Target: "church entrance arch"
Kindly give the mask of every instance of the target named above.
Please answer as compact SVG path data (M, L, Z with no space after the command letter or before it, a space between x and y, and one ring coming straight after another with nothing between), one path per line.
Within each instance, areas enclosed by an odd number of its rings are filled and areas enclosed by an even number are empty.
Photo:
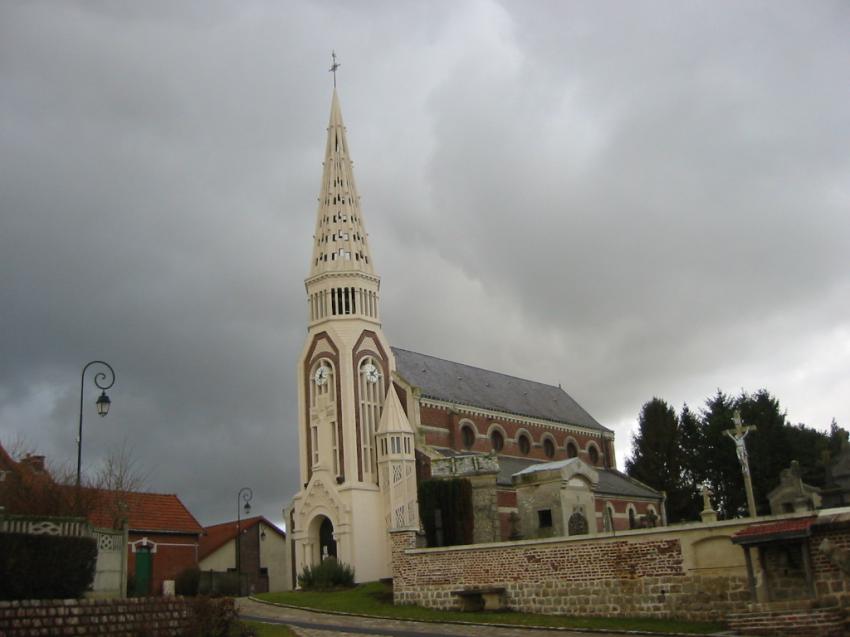
M331 519L325 515L319 514L314 517L309 526L310 545L313 547L310 553L310 560L313 564L317 564L325 559L329 557L337 557L337 542L334 536L334 525Z
M337 557L337 544L334 538L334 529L330 518L324 517L319 528L319 537L320 555L322 560L328 557Z

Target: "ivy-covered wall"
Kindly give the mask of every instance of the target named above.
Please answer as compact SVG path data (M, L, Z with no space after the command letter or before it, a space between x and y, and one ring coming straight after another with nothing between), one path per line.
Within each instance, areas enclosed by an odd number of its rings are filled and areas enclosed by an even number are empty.
M471 484L468 479L457 478L455 479L434 479L422 481L419 485L418 494L420 516L425 532L428 547L472 544L474 536L474 521Z

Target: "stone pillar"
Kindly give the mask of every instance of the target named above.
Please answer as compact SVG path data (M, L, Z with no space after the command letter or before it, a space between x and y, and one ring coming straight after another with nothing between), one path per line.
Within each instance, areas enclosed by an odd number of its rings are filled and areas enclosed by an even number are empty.
M472 489L472 501L474 521L473 542L474 544L500 541L500 524L497 499L497 474L492 472L468 476Z

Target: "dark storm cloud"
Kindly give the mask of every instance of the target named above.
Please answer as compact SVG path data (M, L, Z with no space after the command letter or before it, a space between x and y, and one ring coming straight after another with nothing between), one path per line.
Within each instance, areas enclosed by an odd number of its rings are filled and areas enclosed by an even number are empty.
M793 419L824 427L833 415L845 426L850 352L848 229L848 10L844 4L742 3L722 5L559 3L394 3L7 3L0 7L0 301L3 329L0 368L0 438L22 437L60 463L73 461L80 367L91 358L106 358L117 370L113 412L102 420L87 412L83 459L91 467L124 440L150 474L150 488L178 493L205 524L232 517L238 487L253 486L256 508L274 519L298 485L294 367L305 333L304 290L330 95L327 52L335 47L341 56L340 90L372 251L382 277L385 330L394 344L563 385L602 422L617 429L621 460L639 405L654 394L693 404L715 390L766 387L777 393Z

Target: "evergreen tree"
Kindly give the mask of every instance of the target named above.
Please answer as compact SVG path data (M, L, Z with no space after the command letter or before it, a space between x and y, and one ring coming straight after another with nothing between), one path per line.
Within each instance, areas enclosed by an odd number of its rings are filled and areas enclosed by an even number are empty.
M679 423L674 409L663 400L656 397L643 405L639 418L639 428L632 441L632 455L626 462L626 470L629 475L658 490L665 491L667 495L667 513L669 522L676 522L686 519L691 506L691 498L683 481L679 434Z
M700 448L688 450L688 455L695 458L697 464L694 468L698 484L706 483L714 494L713 503L721 518L735 517L746 510L746 499L741 471L735 451L734 443L723 432L732 427L732 418L736 406L734 400L719 390L714 396L708 399L700 415Z
M733 413L740 410L744 425L756 426L746 437L750 472L758 515L770 513L767 496L779 483L780 473L796 459L801 465L803 481L814 486L824 486L828 466L848 444L848 433L833 421L828 435L801 424L791 425L777 400L764 388L752 394L743 391L736 398L719 391L707 401L698 414L684 404L678 419L674 409L661 399L655 398L643 405L639 419L639 428L633 439L631 458L626 461L626 471L632 476L659 490L667 491L667 513L670 522L698 520L703 503L699 493L702 485L707 484L713 493L712 501L721 519L749 515L742 472L733 441L724 431L734 428Z
M674 409L663 400L656 397L644 404L639 417L638 432L633 436L631 457L626 461L626 470L629 475L656 488L665 488L659 485L670 485L678 482L678 423Z
M794 459L798 460L803 467L810 467L817 459L809 456L809 450L814 451L813 445L806 441L806 448L796 448L790 443L795 430L787 421L785 412L781 410L779 402L763 388L752 395L742 392L736 401L736 407L740 412L745 425L754 425L757 430L750 432L746 439L751 477L758 515L766 515L771 512L767 498L768 493L778 485L781 471L789 466ZM739 464L740 486L743 490L743 479ZM746 505L738 513L746 515ZM819 432L810 429L817 437Z
M705 470L704 455L702 451L705 447L704 432L698 414L692 411L688 405L684 403L679 418L679 453L681 469L681 482L680 486L681 502L678 514L678 521L690 521L699 520L699 514L703 507L703 501L701 495L701 487L704 480Z

